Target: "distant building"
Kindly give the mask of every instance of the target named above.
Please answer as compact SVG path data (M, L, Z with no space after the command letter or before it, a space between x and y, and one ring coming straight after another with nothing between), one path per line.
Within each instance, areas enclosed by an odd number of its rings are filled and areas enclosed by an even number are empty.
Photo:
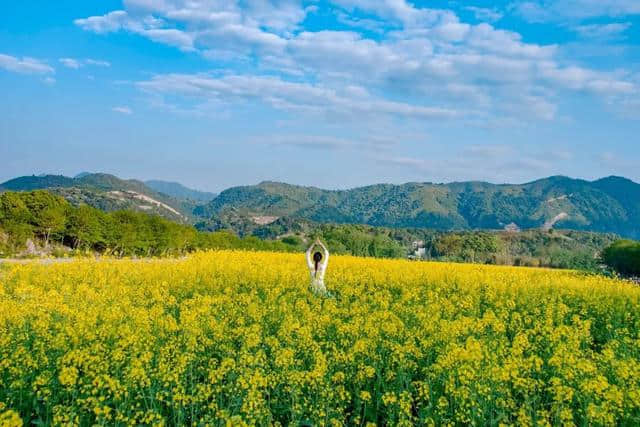
M423 240L412 241L412 247L413 251L409 254L408 258L411 259L417 260L425 258L426 252L425 244Z
M505 226L504 229L506 231L512 233L517 233L521 231L521 229L516 223L512 222L511 223Z

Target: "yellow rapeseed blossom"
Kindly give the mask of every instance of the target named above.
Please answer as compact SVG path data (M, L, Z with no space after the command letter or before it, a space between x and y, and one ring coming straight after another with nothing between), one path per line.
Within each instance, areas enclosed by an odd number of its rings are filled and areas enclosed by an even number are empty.
M569 271L370 259L334 256L325 281L333 297L319 298L308 292L308 274L302 254L230 251L196 253L184 259L125 260L81 260L52 264L0 265L0 425L187 425L639 425L640 417L640 289L628 283Z

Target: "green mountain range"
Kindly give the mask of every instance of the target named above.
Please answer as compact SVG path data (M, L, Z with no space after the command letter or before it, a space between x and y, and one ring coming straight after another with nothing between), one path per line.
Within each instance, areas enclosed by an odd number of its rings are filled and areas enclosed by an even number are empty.
M297 217L323 223L357 223L377 226L431 228L441 230L558 228L616 233L626 237L640 238L640 185L626 178L612 177L591 181L556 176L524 184L493 184L482 182L458 182L446 184L422 183L410 183L399 185L381 184L346 190L333 191L274 182L263 182L257 185L229 188L207 204L196 208L195 215L203 217L223 217L229 212L256 217Z
M60 175L52 175L26 176L15 178L0 184L0 191L27 191L39 189L45 189L62 196L74 205L86 204L106 211L123 210L132 210L157 214L171 220L184 223L191 222L191 213L197 205L194 201L172 197L168 195L157 191L138 180L124 180L109 174L84 172L73 178Z
M186 199L204 203L213 200L217 195L213 193L196 190L186 187L180 183L158 180L149 180L144 182L147 186L156 191L178 199Z
M20 177L0 184L0 190L23 191L37 189L48 189L75 204L85 203L104 210L130 209L158 214L179 222L199 222L205 228L219 228L228 223L248 222L267 224L279 218L299 218L321 223L364 224L389 227L428 228L439 230L510 229L568 229L615 233L632 238L640 239L640 184L621 177L609 177L592 181L555 176L524 184L493 184L484 182L424 183L409 183L400 185L380 184L346 190L326 190L274 182L263 182L257 185L230 188L217 195L189 189L175 182L124 180L109 174L83 173L74 178L50 175Z

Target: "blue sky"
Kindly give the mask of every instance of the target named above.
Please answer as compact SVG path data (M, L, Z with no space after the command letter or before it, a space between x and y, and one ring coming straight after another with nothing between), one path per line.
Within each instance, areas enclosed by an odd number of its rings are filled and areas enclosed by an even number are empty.
M485 180L493 182L522 182L557 174L590 179L613 174L640 181L640 0L543 0L479 1L331 0L135 0L94 2L35 0L5 3L0 8L0 180L37 173L75 174L82 171L104 171L128 178L176 180L193 187L214 191L268 179L327 188L345 188L382 182Z

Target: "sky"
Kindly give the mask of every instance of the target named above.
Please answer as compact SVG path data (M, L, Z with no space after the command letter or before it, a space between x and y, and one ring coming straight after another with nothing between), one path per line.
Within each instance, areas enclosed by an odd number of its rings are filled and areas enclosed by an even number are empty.
M640 182L640 0L518 0L492 1L318 0L129 0L120 1L32 0L2 3L0 21L0 182L17 176L46 173L71 175L84 171L112 173L124 178L173 180L198 189L213 191L270 180L335 189L381 183L479 181L521 183L556 174L588 179L618 174Z

